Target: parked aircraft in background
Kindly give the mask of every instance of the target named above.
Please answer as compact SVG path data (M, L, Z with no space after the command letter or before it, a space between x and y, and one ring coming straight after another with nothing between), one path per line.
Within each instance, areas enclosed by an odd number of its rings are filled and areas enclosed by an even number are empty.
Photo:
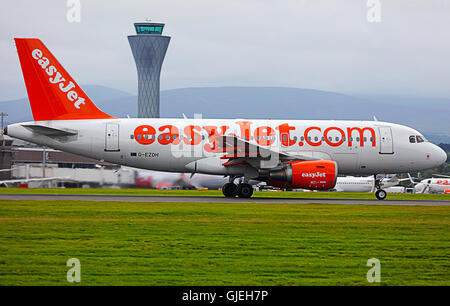
M425 179L416 184L415 188L415 192L418 193L450 193L450 176L438 175L434 175L437 176L442 176L442 178L431 178Z
M44 178L37 178L21 179L1 180L0 181L0 187L6 187L11 186L17 184L26 184L32 182L61 181L65 181L70 180L70 178L64 177L48 177Z
M136 186L142 187L160 189L195 189L199 188L218 189L228 182L228 178L221 176L198 174L191 177L183 173L177 173L143 170L136 170Z
M439 166L447 159L446 153L437 146L430 143L417 131L408 127L392 123L372 121L295 120L201 119L135 118L120 119L109 115L99 110L39 39L16 39L15 41L24 77L34 121L18 123L6 126L5 134L34 143L93 158L127 166L160 171L210 174L230 177L221 190L226 197L251 197L253 192L250 180L264 181L269 185L283 188L319 190L327 190L335 187L338 174L375 175L379 173L401 173L418 171ZM383 200L386 195L380 180L375 177L376 197ZM234 183L237 178L242 179L238 185Z
M336 191L343 192L373 192L375 189L375 178L372 176L362 177L346 176L344 177L338 177L336 184L334 188ZM386 189L398 185L401 181L410 180L410 178L398 179L395 175L390 177L383 177L379 182L381 188Z

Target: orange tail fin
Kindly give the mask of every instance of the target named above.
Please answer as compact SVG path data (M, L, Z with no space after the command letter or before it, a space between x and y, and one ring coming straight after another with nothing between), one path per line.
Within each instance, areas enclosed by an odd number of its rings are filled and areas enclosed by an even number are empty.
M34 121L47 120L94 119L100 119L115 118L98 109L95 105L40 40L38 39L15 38L16 45L26 86Z

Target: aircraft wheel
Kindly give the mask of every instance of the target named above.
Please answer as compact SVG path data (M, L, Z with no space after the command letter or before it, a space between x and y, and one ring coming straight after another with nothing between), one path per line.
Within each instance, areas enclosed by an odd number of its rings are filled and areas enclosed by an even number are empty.
M249 198L252 196L253 192L253 188L250 184L244 183L243 184L239 184L237 188L237 193L240 198Z
M387 194L388 193L384 190L380 189L381 190L377 190L375 194L378 200L384 200L386 198Z
M227 183L222 187L222 191L225 197L235 197L237 194L237 186L233 183Z

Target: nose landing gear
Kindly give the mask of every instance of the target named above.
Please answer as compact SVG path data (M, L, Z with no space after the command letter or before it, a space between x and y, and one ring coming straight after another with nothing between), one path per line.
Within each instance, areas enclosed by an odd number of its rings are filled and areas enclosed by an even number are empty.
M376 190L375 195L378 200L383 200L387 197L387 193L385 190L381 189L382 187L381 180L379 179L377 179L377 175L375 173L374 178L374 186Z
M375 196L376 196L378 200L384 200L386 198L387 194L388 193L384 190L380 189L375 192Z

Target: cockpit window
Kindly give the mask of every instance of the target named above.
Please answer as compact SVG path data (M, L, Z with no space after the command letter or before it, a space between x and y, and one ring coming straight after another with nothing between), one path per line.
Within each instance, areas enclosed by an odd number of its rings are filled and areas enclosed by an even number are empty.
M422 137L423 136L418 135L416 136L417 142L417 143L421 143L425 141Z
M409 139L410 143L415 143L416 141L416 140L415 136L410 136Z

